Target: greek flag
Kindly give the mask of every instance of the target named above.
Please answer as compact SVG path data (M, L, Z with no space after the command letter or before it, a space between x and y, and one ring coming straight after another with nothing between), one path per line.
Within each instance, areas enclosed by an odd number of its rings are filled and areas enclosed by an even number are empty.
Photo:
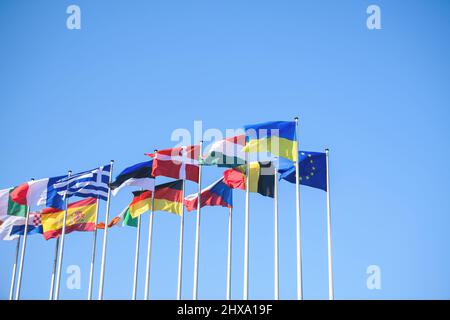
M95 169L75 174L59 181L52 186L57 193L64 198L66 196L69 198L73 196L85 198L94 197L106 201L108 194L108 186L110 177L111 167L109 164Z

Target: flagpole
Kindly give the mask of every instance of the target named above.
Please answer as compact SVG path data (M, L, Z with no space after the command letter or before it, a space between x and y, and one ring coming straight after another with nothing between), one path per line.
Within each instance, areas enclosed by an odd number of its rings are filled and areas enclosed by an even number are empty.
M297 252L296 256L297 260L297 300L303 300L302 275L302 267L301 244L301 230L300 207L300 177L298 157L298 148L299 142L298 135L298 117L295 117L295 136L297 143L297 153L295 156L296 161L294 161L295 168L296 172L296 246Z
M20 298L21 287L22 281L23 267L25 255L26 246L28 229L28 223L30 211L30 207L31 206L27 205L26 219L25 224L23 237L21 253L20 259L20 263L18 276L17 283L15 300L19 300ZM35 179L31 179L32 182Z
M15 281L16 277L17 267L18 260L20 247L20 235L19 235L16 242L16 251L15 256L12 273L10 291L9 296L9 300L13 300L14 294Z
M88 300L92 300L93 287L93 283L95 264L96 249L97 235L98 214L99 212L99 199L97 195L96 208L95 229L94 228L93 237L92 250L90 266L89 284L88 291ZM108 221L105 222L108 223Z
M202 166L200 162L202 155L202 151L203 141L201 140L199 144L199 167L198 190L197 205L196 228L195 252L194 263L194 269L193 292L193 300L197 300L198 294L198 282L199 260L199 252L200 230L200 223L201 201L201 186ZM184 197L183 200L184 202Z
M139 245L140 241L141 225L141 215L138 216L136 235L136 242L134 270L133 285L133 289L132 300L136 300L137 290L138 271L139 255Z
M330 197L330 186L329 163L329 151L328 147L325 151L326 155L326 162L327 184L327 194L326 192L327 198L327 227L328 249L328 266L329 288L329 300L334 300L334 289L333 282L332 259L332 250L331 227L331 220Z
M274 300L279 300L279 246L278 225L278 186L277 171L277 167L275 167L274 182Z
M177 296L177 300L181 300L182 279L182 269L183 251L183 247L184 227L184 205L181 207L183 208L181 217L180 218L180 235L179 250L178 271L178 281ZM185 190L185 181L183 178L182 187L182 198L184 202Z
M61 273L63 257L64 244L65 240L65 235L67 218L68 208L68 196L67 192L69 187L69 180L68 182L65 197L65 209L63 219L63 223L62 228L61 237L59 248L59 253L57 270L56 277L56 284L54 296L54 300L59 300L60 283L61 277ZM72 170L68 170L68 178L70 178L72 174Z
M154 196L156 189L156 185L155 188L152 193L151 202L151 210L149 219L148 244L147 250L146 271L145 290L145 294L144 299L147 300L149 299L150 279L151 257L152 237L153 229L154 207ZM155 177L155 181L156 183L156 179ZM156 149L155 152L157 151Z
M243 290L243 300L248 300L248 296L249 270L249 179L250 172L248 162L247 160L246 171L246 183L245 206L245 224L244 247L244 274L243 281L244 279Z
M55 281L55 277L56 271L57 261L59 246L59 242L60 238L58 236L55 241L55 251L53 265L51 277L50 289L49 300L53 300L54 295Z
M226 299L229 300L231 299L231 263L232 243L232 207L229 208L228 227L228 246L227 267L227 284Z
M102 254L101 265L100 276L99 291L98 300L103 300L104 277L105 273L106 256L107 242L108 231L109 227L108 226L110 206L111 196L111 189L110 185L112 181L112 177L114 160L110 160L110 174L108 186L108 191L106 207L105 219L104 238L103 236Z

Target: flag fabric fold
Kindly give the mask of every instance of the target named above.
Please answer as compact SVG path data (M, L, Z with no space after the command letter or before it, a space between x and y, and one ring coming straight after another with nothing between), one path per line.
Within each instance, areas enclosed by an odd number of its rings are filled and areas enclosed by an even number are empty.
M224 178L222 178L205 188L201 192L201 203L200 207L209 206L219 206L231 208L232 206L232 189L227 185L223 182ZM198 206L198 193L187 195L184 200L184 204L187 210L190 211L196 210Z
M326 171L326 153L303 151L298 151L299 165L299 183L310 187L320 189L327 192ZM294 184L296 180L295 165L290 161L280 159L280 165L278 171L280 174L280 180L282 179Z
M193 146L185 146L161 150L151 154L145 154L153 158L152 176L163 176L178 179L183 179L192 181L198 183L199 171L198 161L200 149L198 145Z
M245 135L240 135L227 138L217 141L210 146L207 150L200 162L203 165L214 165L220 167L234 167L245 164L245 153L243 149L245 145L246 138Z
M152 174L153 159L149 161L143 162L134 165L125 169L116 177L115 181L110 184L111 189L114 196L125 186L130 186L139 187L145 190L154 190L155 186L155 180Z
M97 208L97 199L92 197L69 204L67 212L65 233L67 234L76 231L95 231L95 224ZM64 215L65 211L54 208L47 208L41 211L42 215L41 215L44 237L46 240L60 236L62 231Z
M244 148L244 151L249 153L264 154L270 154L274 156L296 161L298 149L298 144L296 140L295 127L295 121L274 121L272 122L268 122L244 126L246 134L246 140L247 142Z
M261 194L262 196L274 197L275 168L272 162L251 162L248 164L249 170L249 191ZM239 166L241 167L229 169L224 172L224 183L231 188L245 190L246 188L246 170L245 166Z

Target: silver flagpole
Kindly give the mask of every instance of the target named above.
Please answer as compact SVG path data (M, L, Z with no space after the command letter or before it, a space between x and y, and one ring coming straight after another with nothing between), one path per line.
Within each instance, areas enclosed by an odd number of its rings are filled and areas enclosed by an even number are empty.
M327 184L327 226L328 248L328 266L329 288L329 300L334 300L334 289L333 282L332 259L332 250L331 227L331 220L330 197L330 186L329 163L329 150L328 147L325 151L326 155L326 162Z
M274 177L274 299L277 300L279 299L279 253L278 220L278 188L277 169L276 165L274 168L275 172Z
M19 255L20 245L20 235L19 235L16 242L16 251L15 256L12 273L11 279L11 283L9 296L9 300L13 300L14 294L15 283L17 268L18 259Z
M244 247L244 274L243 281L244 279L243 290L243 300L248 300L249 280L249 179L250 174L248 161L247 160L246 171L246 183L245 206L245 224Z
M296 255L297 261L297 300L303 300L302 275L302 267L301 244L301 230L300 207L300 177L298 157L298 150L295 156L298 161L294 161L296 172L296 241L297 257ZM297 146L299 146L298 131L298 117L295 117L295 137L297 142Z
M106 256L107 242L108 230L109 216L111 197L111 189L109 186L111 184L112 180L113 168L114 160L111 160L110 165L110 174L108 186L108 192L106 207L105 220L105 225L102 250L101 268L100 273L99 291L98 300L102 300L103 298L104 278L105 272Z
M50 289L49 300L53 300L54 295L55 281L55 277L57 264L57 260L59 248L59 244L60 238L58 237L55 241L55 251L53 265L51 277Z
M139 247L140 242L141 224L141 215L139 215L138 218L136 234L136 242L135 257L134 270L133 285L133 289L132 300L136 300L137 290L138 271L139 255L139 251L140 245Z
M228 227L228 246L227 267L227 284L226 299L229 300L231 299L231 264L232 244L232 207L229 208Z
M196 236L195 245L194 268L193 292L193 300L197 300L198 294L198 282L199 260L199 252L200 230L200 223L201 201L201 183L202 167L201 162L203 141L200 141L199 146L199 167L198 190L197 204L196 227ZM184 202L184 197L183 200Z
M177 296L177 300L181 300L182 280L182 269L183 251L183 247L184 227L184 203L182 207L183 208L182 213L182 215L180 221L180 238L179 251L178 272L178 281ZM182 198L184 202L185 190L185 181L183 178L182 193Z
M31 206L27 205L27 209L26 218L23 237L21 253L19 270L17 283L15 300L19 300L20 298L21 287L22 281L23 267L25 255L26 246L28 229L28 223L30 211L30 207ZM32 182L35 179L31 179Z
M65 236L67 218L68 208L68 197L67 192L69 187L69 183L68 182L65 197L65 209L63 219L63 223L62 228L61 237L59 248L59 253L57 271L56 276L56 280L54 296L54 300L59 300L60 282L61 278L63 255ZM70 178L72 174L72 170L68 170L68 178Z
M95 228L93 234L93 239L92 250L90 266L89 284L88 291L88 300L92 300L93 287L93 283L95 264L96 249L97 235L98 214L99 212L99 199L97 195L96 209ZM107 220L106 223L108 223Z
M145 290L145 294L144 299L147 300L149 299L150 279L151 258L152 238L153 229L154 209L154 195L156 191L156 183L155 184L155 188L152 192L151 203L151 210L149 219L148 244L147 250L146 271ZM156 178L155 177L155 182L156 182ZM155 152L157 151L156 149Z

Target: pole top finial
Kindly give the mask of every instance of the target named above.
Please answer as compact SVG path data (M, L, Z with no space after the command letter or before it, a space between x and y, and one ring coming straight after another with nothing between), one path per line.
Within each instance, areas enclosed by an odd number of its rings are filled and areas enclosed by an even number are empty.
M71 174L72 174L72 170L68 170L68 173Z
M154 153L158 152L158 149L154 149Z
M329 147L325 148L325 152L328 153L329 152L329 148L327 148Z
M298 121L299 119L299 117L297 116L293 118L295 119L293 120Z

